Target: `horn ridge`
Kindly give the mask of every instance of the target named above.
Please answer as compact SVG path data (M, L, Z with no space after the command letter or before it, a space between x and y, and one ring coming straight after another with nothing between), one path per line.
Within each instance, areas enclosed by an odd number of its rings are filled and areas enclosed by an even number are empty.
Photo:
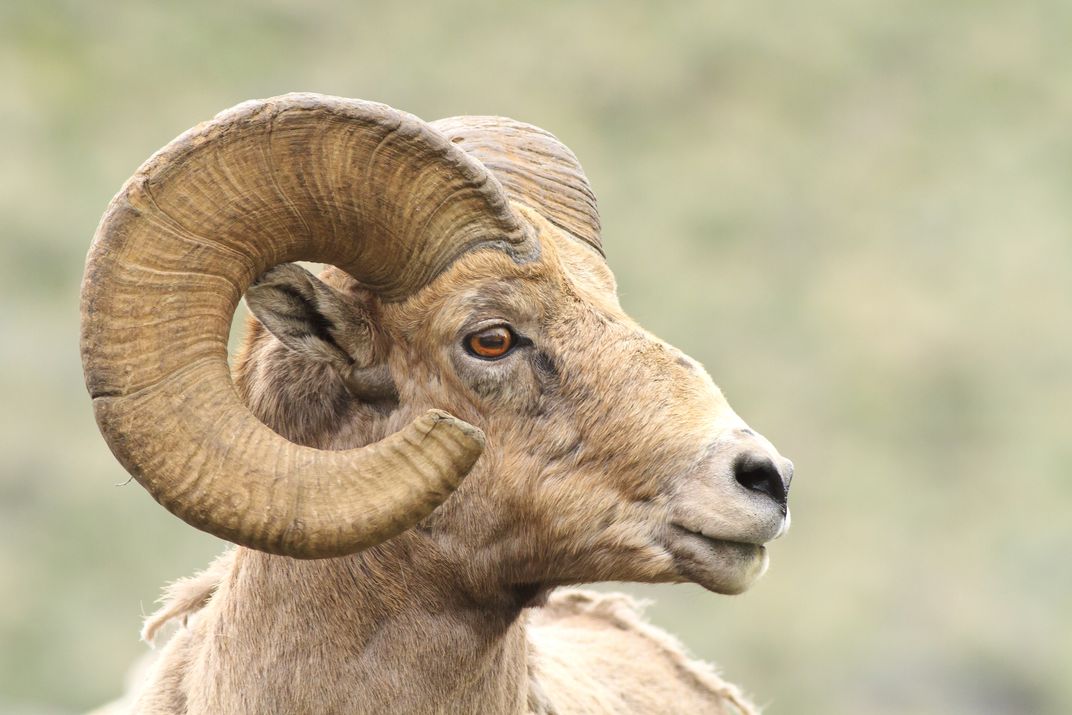
M500 116L458 116L438 120L430 124L468 154L480 161L501 184L507 197L531 207L569 235L581 241L604 257L597 201L579 161L572 151L549 132L533 125Z

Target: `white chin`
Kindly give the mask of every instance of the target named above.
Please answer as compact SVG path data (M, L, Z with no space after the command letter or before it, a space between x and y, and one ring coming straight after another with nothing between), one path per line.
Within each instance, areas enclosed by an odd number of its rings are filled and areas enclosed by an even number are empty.
M669 546L679 571L687 579L711 591L723 594L738 594L748 589L767 569L769 562L767 550L760 545L714 539L682 531Z

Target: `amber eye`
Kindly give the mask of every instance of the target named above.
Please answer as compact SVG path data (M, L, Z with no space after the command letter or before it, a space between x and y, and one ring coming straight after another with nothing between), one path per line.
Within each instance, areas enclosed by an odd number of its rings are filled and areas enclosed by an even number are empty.
M495 359L503 357L509 353L514 346L516 341L514 333L508 328L504 326L495 326L472 334L466 338L466 346L468 351L475 356L487 359Z

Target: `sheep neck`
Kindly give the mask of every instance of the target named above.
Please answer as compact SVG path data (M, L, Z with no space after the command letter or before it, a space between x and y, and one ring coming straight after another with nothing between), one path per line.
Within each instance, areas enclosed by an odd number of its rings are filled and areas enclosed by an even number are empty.
M294 698L316 693L316 707L322 707L323 692L339 692L338 708L366 712L523 712L528 689L527 650L522 600L515 593L477 594L462 581L467 565L447 563L419 533L406 534L352 558L317 561L300 561L240 550L225 601L234 612L219 620L217 628L233 622L236 632L220 640L227 652L235 652L225 644L231 636L255 640L243 654L260 653L258 664L235 664L235 672L257 675L257 688L244 689L248 695L266 682L276 684L262 694L277 709L290 700L292 712L307 705ZM288 690L299 679L302 687Z
M218 701L206 696L207 712L525 712L528 689L528 655L523 608L541 593L534 587L515 589L485 586L496 582L494 557L475 559L464 547L445 550L419 526L375 547L343 559L301 561L238 548L233 573L221 586L202 636L215 644L214 662L205 666L214 675L203 680L220 683L216 675L225 670L234 681L220 685ZM325 406L338 405L345 395L343 384L321 365L309 364L269 336L257 321L251 321L244 348L236 363L235 380L245 401L261 420L294 442L325 448L353 448L382 436L375 410L353 421L339 434L339 416ZM223 700L238 692L243 700L228 711ZM233 657L230 667L222 669L216 664Z

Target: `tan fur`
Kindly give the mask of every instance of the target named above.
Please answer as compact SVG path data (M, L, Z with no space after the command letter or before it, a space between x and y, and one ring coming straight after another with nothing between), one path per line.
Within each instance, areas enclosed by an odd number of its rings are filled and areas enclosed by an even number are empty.
M677 640L643 620L640 604L624 594L606 594L570 589L555 593L545 608L533 611L529 619L533 681L539 684L548 713L572 713L578 715L627 712L659 714L710 712L731 715L754 715L758 712L735 686L724 681L709 664L689 658ZM553 709L554 702L569 703L567 708Z
M647 623L642 617L642 604L621 593L608 594L575 589L560 589L552 594L545 605L525 611L528 642L528 687L525 710L533 715L600 715L606 713L723 713L727 715L758 715L758 711L735 686L723 680L710 664L689 658L678 640ZM161 608L147 619L142 636L148 641L172 621L180 621L183 628L205 606L233 565L235 550L227 550L208 569L166 587ZM118 714L131 704L126 700L91 715ZM142 676L154 659L139 663L134 673Z
M163 628L170 623L179 620L185 626L188 619L203 608L233 565L233 551L228 550L215 559L207 568L190 577L180 579L166 586L159 601L163 606L145 620L141 634L143 640L152 645Z
M254 321L235 369L239 392L259 418L292 441L333 449L357 447L384 437L430 406L445 409L487 432L486 451L456 493L420 525L378 546L345 558L303 561L237 548L218 559L207 571L169 588L163 608L145 624L149 640L170 620L184 621L155 664L134 710L140 713L630 713L753 713L751 705L707 666L688 659L675 640L644 622L626 598L555 589L568 584L608 580L659 582L695 581L716 592L744 590L766 565L759 545L785 528L782 512L734 482L731 465L742 449L777 454L739 420L701 366L632 323L617 304L613 277L601 257L521 205L515 207L540 231L541 258L521 265L496 250L469 253L425 289L403 302L381 303L340 272L328 270L323 281L359 306L354 329L367 330L369 315L377 331L369 350L383 361L398 387L398 403L386 408L356 401L333 366L287 348ZM495 363L475 360L460 348L466 332L489 321L506 321L534 343ZM722 541L701 544L680 526Z

